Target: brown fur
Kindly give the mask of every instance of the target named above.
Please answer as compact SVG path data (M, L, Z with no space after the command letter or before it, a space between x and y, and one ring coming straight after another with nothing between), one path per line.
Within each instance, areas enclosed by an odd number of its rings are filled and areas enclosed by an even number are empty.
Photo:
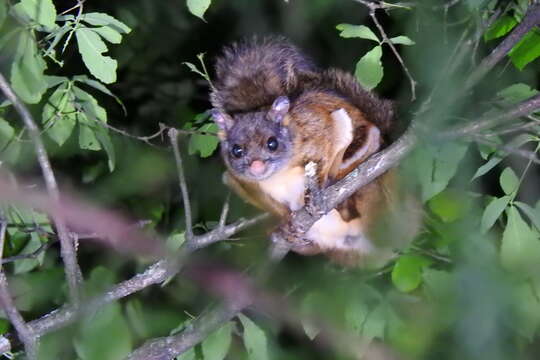
M316 162L319 182L322 187L341 179L379 148L391 127L394 112L391 101L383 100L360 86L353 76L338 69L319 71L313 62L283 38L267 38L260 41L254 38L228 47L216 63L216 79L210 96L212 104L222 117L221 128L222 152L228 168L224 181L249 202L286 220L291 211L303 206L303 167L310 162ZM337 207L338 215L330 218L329 223L342 230L352 226L370 239L378 223L392 217L388 214L398 214L393 210L397 189L394 172L388 172L363 188ZM258 181L251 180L232 167L230 149L233 144L241 144L246 150L248 161L262 159L268 156L265 146L270 134L275 134L280 144L287 143L283 153L286 163L272 174L270 178ZM352 244L350 249L346 249L346 243L334 248L326 243L294 245L293 250L301 254L310 255L325 252L334 260L346 265L357 265L363 261L364 252L358 244ZM281 96L287 96L291 104L279 126L287 128L287 134L276 131L276 123L271 121L274 101ZM343 108L353 128L344 129L333 113ZM225 128L230 121L236 128ZM374 127L381 132L373 132ZM237 168L245 170L245 166Z

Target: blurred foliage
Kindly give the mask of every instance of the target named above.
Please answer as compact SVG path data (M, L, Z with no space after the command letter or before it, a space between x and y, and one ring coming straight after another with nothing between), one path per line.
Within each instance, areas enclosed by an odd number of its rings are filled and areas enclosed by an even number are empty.
M540 173L538 164L519 155L521 150L537 155L540 148L540 113L508 123L475 137L434 142L431 135L448 126L469 122L537 95L540 81L540 29L532 28L472 94L463 94L463 84L475 66L522 21L530 0L413 1L409 4L386 3L388 12L376 12L381 24L418 83L418 100L412 102L407 76L361 3L350 0L254 0L163 2L131 0L77 2L69 0L0 0L0 69L39 124L62 189L75 189L79 196L128 214L134 221L148 220L145 230L162 234L171 253L178 250L185 240L185 226L174 161L160 123L183 131L182 142L196 234L215 228L227 191L220 179L224 168L217 152L216 126L209 119L208 83L212 80L212 61L223 45L247 35L280 33L289 37L323 66L338 66L355 73L362 85L398 102L400 117L396 137L415 116L424 128L419 145L401 166L402 177L424 205L422 233L380 269L344 269L321 257L301 257L290 253L259 286L286 299L283 316L294 315L295 324L282 324L278 316L252 310L227 323L178 359L350 359L341 339L321 338L329 327L349 336L363 336L357 351L366 351L369 344L386 344L404 359L535 359L540 349ZM149 338L177 333L189 327L193 319L215 302L201 285L179 276L158 287L153 287L90 313L76 324L49 334L41 340L40 359L120 359ZM2 214L9 224L2 256L12 261L3 265L17 306L27 320L42 316L66 302L66 286L55 233L46 215L36 210L3 203ZM28 135L11 104L0 96L0 169L14 181L38 182L39 170ZM84 273L86 296L96 295L145 268L149 260L128 258L86 240L79 240L79 259ZM218 243L193 256L192 262L212 262L250 273L266 258L268 225L261 225L235 236L235 241ZM256 212L233 195L230 220ZM477 33L478 43L456 64L454 49ZM14 330L6 320L0 319L0 333ZM499 15L486 26L493 14Z

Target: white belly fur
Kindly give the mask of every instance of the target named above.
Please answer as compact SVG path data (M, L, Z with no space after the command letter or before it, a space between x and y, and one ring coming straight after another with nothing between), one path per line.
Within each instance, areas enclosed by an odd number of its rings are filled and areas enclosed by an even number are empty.
M263 191L264 191L277 201L288 206L293 211L299 210L304 204L305 180L304 169L299 166L290 169L286 169L279 172L267 179L260 182L259 184Z
M371 251L373 247L368 239L363 235L359 218L348 222L344 221L338 211L333 209L315 223L305 236L315 243L323 250L339 249L346 250L354 250L363 253L367 253ZM280 172L267 179L260 182L260 187L277 201L288 206L293 211L298 210L304 206L305 180L304 169L301 167L296 167L291 169L287 169ZM347 237L353 237L354 241L347 241Z

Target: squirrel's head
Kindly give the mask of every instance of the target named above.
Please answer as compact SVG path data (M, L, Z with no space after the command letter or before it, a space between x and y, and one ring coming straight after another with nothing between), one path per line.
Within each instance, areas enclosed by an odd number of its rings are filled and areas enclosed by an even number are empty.
M231 116L219 110L212 110L213 119L220 129L219 133L222 155L227 165L236 176L250 180L259 181L269 178L287 164L292 154L292 136L288 128L288 112L290 104L289 99L284 96L280 96L274 102L269 110L243 113L238 113Z

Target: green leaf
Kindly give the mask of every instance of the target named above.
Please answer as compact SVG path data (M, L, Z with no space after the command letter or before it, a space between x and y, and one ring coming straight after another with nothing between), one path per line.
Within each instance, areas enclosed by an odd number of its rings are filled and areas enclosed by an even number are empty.
M211 0L187 0L187 5L190 12L194 15L204 20L204 15L211 3Z
M185 241L185 232L180 232L182 233L175 233L168 237L166 241L166 245L168 250L172 252L178 251Z
M46 134L60 146L69 138L75 126L77 117L77 112L73 104L72 95L67 90L67 86L59 86L56 90L50 97L45 105L44 105L42 113L42 121L46 130Z
M44 76L46 83L47 81L47 88L50 89L61 84L69 81L70 80L66 77L60 76L54 76L46 75Z
M120 43L122 39L122 35L117 31L114 29L110 27L98 27L96 28L92 28L93 31L97 33L103 38L109 42L116 44Z
M511 196L504 196L500 198L494 198L488 205L485 209L481 221L481 230L484 234L493 226L495 222L500 216L506 208L511 200Z
M416 43L406 36L402 36L399 36L388 39L394 44L409 45L407 46L413 45Z
M1 118L0 119L0 159L9 163L12 164L16 163L20 153L21 147L20 143L15 137L15 131L7 121Z
M114 171L115 167L116 157L114 147L110 137L108 133L108 130L101 126L95 127L95 134L101 146L105 151L108 157L108 166L110 172Z
M467 214L467 211L470 206L470 199L463 194L462 192L446 189L429 200L428 204L430 209L443 220L443 222L449 223L461 218Z
M527 216L537 229L540 230L540 208L533 209L532 207L525 203L519 201L515 201L514 204L518 206Z
M532 341L540 325L540 303L533 290L529 282L524 282L515 287L512 292L513 298L513 312L516 318L511 324L515 331L525 337L528 341Z
M176 357L175 360L196 360L196 354L195 347L192 347L192 348L185 352L179 356Z
M240 313L238 316L242 324L244 329L243 334L244 345L246 349L250 360L269 360L267 341L266 335L263 330L259 328L256 324L247 317Z
M104 26L112 28L118 32L128 34L131 30L127 25L113 17L107 14L103 13L96 12L92 12L88 13L82 15L80 19L82 21L95 26Z
M39 102L43 94L47 89L47 82L43 74L46 68L46 63L38 53L35 41L27 31L20 33L18 47L15 57L16 60L12 63L11 72L11 83L14 90L23 102L34 104Z
M124 114L127 114L127 111L122 101L104 85L98 81L89 78L85 75L74 76L73 79L75 81L81 82L109 96L113 97L116 101L122 108L124 112Z
M379 43L381 42L376 35L366 26L362 25L342 24L336 25L336 29L340 30L341 32L339 35L344 38L354 38L356 37L375 41Z
M427 296L434 302L437 303L452 299L456 297L454 282L455 284L454 274L445 271L437 270L430 268L425 268L423 271L423 286Z
M512 49L509 54L511 60L515 67L521 70L528 64L540 56L540 33L534 28L526 34Z
M14 262L14 274L20 274L29 272L42 264L45 256L45 252L41 252L36 258L30 258L18 260ZM34 252L41 247L42 243L37 233L34 232L30 234L30 239L28 242L18 255L25 255L30 254Z
M358 80L362 86L368 90L375 88L379 84L383 77L383 69L381 61L382 50L381 46L376 46L363 56L358 62L356 66L355 75Z
M302 301L301 308L301 323L305 333L311 341L320 333L320 328L311 320L317 312L321 303L324 303L324 299L320 293L315 292L311 292L306 295Z
M209 335L202 343L201 347L203 356L205 360L220 360L224 359L228 352L231 344L232 336L233 322L228 322L220 328Z
M356 301L352 301L347 304L345 311L345 320L347 325L354 333L358 335L362 335L363 331L363 327L369 313L369 308L364 302Z
M112 83L116 81L116 77L117 61L107 56L102 56L103 53L108 51L106 44L101 39L99 35L91 29L83 27L76 30L75 32L80 53L85 65L93 76L94 76L104 83Z
M392 273L392 282L401 292L410 292L417 288L422 283L422 269L426 266L430 265L431 261L424 257L416 255L403 255L398 260L394 266Z
M1 1L0 4L0 28L1 28L7 16L8 7L7 6L7 2L5 1Z
M371 339L375 338L384 339L385 330L387 323L387 319L386 315L387 311L387 304L382 303L373 309L369 314L364 324L363 336Z
M449 182L455 175L460 162L467 150L468 144L456 142L447 142L438 147L430 146L423 148L419 148L415 153L413 157L415 165L418 170L418 174L422 190L422 197L423 201L427 201L446 188Z
M114 303L101 308L91 315L85 317L80 323L82 324L78 335L74 342L76 353L81 360L93 360L97 359L104 360L115 360L125 358L130 352L132 348L132 342L129 327L123 315L119 303Z
M496 93L498 97L502 97L507 104L515 104L523 101L537 94L538 94L538 90L531 88L529 85L521 83L516 83Z
M492 169L503 160L503 158L495 156L493 156L483 165L479 167L471 180L473 180L478 177L482 176L488 172Z
M487 43L487 41L501 37L505 35L513 29L517 23L516 19L512 16L508 15L504 15L492 24L487 30L484 35L484 39Z
M540 241L537 234L530 229L514 206L510 206L507 210L507 223L503 234L500 253L501 259L503 266L517 275L525 277L529 275L538 273L538 268L540 264Z
M91 126L89 121L84 114L78 114L79 126L79 145L81 149L96 151L101 150L101 146L99 141L96 136L95 131L95 126Z
M505 194L509 195L516 191L519 185L519 180L512 169L508 167L503 170L503 171L500 176L500 184Z
M55 27L55 23L57 12L52 0L22 0L18 5L30 18L39 24L44 26L50 29Z
M190 156L198 152L202 158L210 156L215 150L219 144L219 140L216 135L200 135L196 134L191 136L189 142L188 149ZM207 133L217 133L218 129L216 123L211 123L204 125L197 130Z

